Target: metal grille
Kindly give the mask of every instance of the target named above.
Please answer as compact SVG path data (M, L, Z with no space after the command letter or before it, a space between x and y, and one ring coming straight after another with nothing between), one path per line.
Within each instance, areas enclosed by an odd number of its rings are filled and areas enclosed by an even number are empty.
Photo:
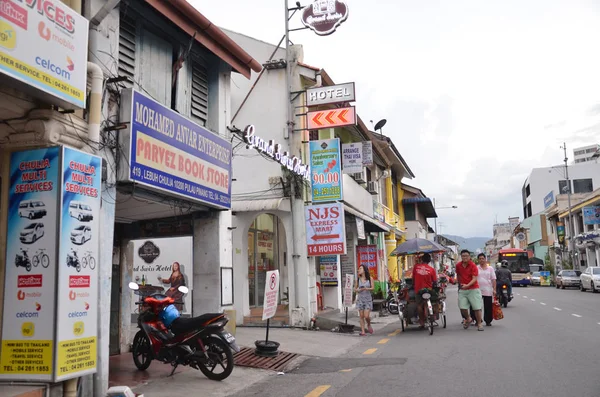
M119 55L118 74L123 77L127 77L130 81L123 84L128 88L131 87L134 80L135 72L136 42L136 23L134 19L123 11L127 7L122 7L120 17L119 40Z
M208 118L208 81L206 68L205 68L195 60L192 64L192 85L191 108L191 116L204 127Z
M270 370L279 372L286 370L286 367L296 358L300 356L297 354L284 352L280 351L276 357L262 357L255 354L253 348L243 347L240 352L234 355L234 361L235 365Z

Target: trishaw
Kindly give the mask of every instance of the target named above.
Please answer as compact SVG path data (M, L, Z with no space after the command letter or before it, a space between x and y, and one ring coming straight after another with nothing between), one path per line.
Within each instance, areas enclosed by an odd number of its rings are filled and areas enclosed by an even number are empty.
M416 297L419 293L425 304L427 317L425 320L425 325L428 330L430 335L432 335L435 327L439 326L438 321L441 321L442 328L446 328L447 324L446 314L445 291L448 281L445 275L439 278L437 283L435 283L432 289L425 289L415 292L412 284L412 271L407 271L404 275L401 285L397 292L398 314L401 324L401 328L403 333L408 325L418 324L418 318ZM404 256L444 252L445 248L429 240L416 238L407 241L400 245L393 251L391 255Z

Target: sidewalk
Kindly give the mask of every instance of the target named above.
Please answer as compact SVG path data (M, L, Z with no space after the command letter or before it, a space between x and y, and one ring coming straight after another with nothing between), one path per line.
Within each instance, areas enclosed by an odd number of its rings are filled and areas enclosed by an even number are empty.
M346 317L345 313L341 313L337 310L331 310L325 311L318 314L316 323L318 328L321 330L328 330L330 331L335 328L341 323L346 323ZM388 325L399 321L398 315L393 315L386 313L389 315L380 317L378 312L371 312L372 326L375 331L382 329ZM360 318L357 309L349 308L348 313L348 324L351 324L355 326L355 333L360 332Z
M171 367L158 362L153 362L150 368L164 366L165 370L156 377L144 377L141 382L133 380L128 384L136 393L142 394L146 397L160 397L170 395L184 394L195 395L200 393L216 397L228 396L270 377L280 376L276 372L236 366L231 376L222 382L217 382L209 380L198 371L187 368L178 369L173 377L165 377ZM367 339L359 337L358 333L350 334L335 333L328 330L323 331L310 331L286 328L270 328L269 340L280 342L280 350L305 356L326 357L336 357L344 354ZM236 339L239 347L254 347L254 341L265 339L265 328L243 327L236 327ZM374 318L373 327L376 332L392 322L387 317L385 322ZM122 359L123 365L133 366L131 356ZM300 357L289 366L296 367L305 357ZM128 372L128 368L119 369L122 373Z

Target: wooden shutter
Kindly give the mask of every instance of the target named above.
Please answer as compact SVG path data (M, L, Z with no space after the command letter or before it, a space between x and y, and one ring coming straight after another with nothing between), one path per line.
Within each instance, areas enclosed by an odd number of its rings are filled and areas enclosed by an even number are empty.
M201 125L205 127L208 117L208 78L206 69L199 61L194 61L192 64L192 78L191 85L192 89L191 102L191 109L190 116Z
M124 82L123 84L128 88L132 87L135 76L136 52L136 20L126 13L126 7L121 7L119 34L119 47L118 70L119 76L128 78L130 82Z

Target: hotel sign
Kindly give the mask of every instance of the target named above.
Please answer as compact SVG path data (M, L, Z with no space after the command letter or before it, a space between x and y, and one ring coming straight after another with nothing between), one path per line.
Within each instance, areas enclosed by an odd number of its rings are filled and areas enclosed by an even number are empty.
M355 83L351 82L332 86L327 86L308 89L306 103L307 106L314 106L347 102L351 102L355 101Z
M260 137L255 135L255 129L254 125L248 125L244 131L244 139L248 146L256 148L259 151L266 154L281 164L289 170L309 181L311 180L310 166L303 163L300 159L293 155L291 155L286 151L282 151L281 145L272 140L267 141Z
M347 19L349 11L348 7L343 1L335 0L315 0L312 4L304 8L302 14L301 18L304 25L312 30L318 35L324 36L329 35L335 32L338 26L342 24Z

